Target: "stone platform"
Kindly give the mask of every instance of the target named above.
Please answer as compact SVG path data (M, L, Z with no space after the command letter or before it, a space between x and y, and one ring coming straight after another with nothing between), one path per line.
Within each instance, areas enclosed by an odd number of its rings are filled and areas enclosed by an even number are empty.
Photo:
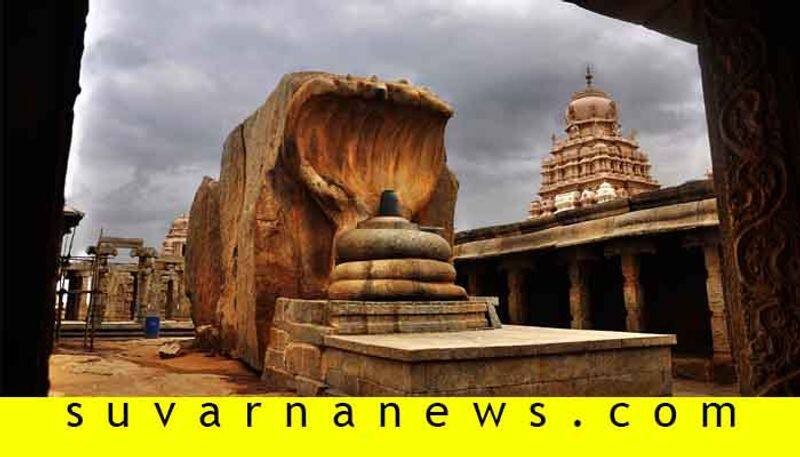
M494 305L490 301L475 298L468 302L419 303L421 310L428 306L431 313L414 314L414 304L384 304L383 312L377 305L346 302L279 299L275 322L266 356L263 378L275 386L293 388L301 395L335 394L365 396L397 396L420 395L451 396L487 395L504 396L576 396L585 395L652 396L671 395L671 346L675 344L675 336L632 333L495 325ZM369 322L372 315L375 321L386 325L331 325L339 321L343 308ZM483 306L486 314L481 326L476 309ZM452 313L432 313L438 306ZM398 320L424 325L396 325ZM469 329L456 329L463 324Z
M670 346L676 342L673 336L519 326L504 326L499 329L481 332L469 331L424 334L334 335L325 338L326 383L333 389L351 395L395 395L516 396L637 395L658 396L671 394Z

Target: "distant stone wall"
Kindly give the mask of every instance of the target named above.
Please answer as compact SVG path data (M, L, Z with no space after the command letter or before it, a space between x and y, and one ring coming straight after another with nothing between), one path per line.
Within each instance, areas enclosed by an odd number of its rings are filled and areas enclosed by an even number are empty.
M108 276L108 282L106 286L106 295L104 300L105 310L103 320L108 321L121 321L132 320L131 311L135 299L134 292L135 270L131 271L125 268L117 268L111 267Z

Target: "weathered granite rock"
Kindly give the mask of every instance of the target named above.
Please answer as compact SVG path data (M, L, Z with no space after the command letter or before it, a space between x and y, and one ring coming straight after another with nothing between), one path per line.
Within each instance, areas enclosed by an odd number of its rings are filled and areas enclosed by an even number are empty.
M453 110L428 90L401 83L313 72L287 74L261 107L230 133L224 146L218 190L219 202L218 224L211 214L197 222L194 205L189 219L204 227L219 226L221 291L216 307L222 350L260 369L269 338L275 300L279 297L315 299L326 297L333 260L333 247L336 236L374 214L382 189L397 189L403 217L420 224L444 226L447 239L452 239L452 218L458 184L445 165L444 128ZM188 286L198 301L194 307L212 307L213 293L201 292L206 272L214 271L213 263L199 260L216 254L204 242L188 243L189 258L196 256L198 262Z
M187 246L198 245L199 249L188 249L186 257L186 283L192 286L187 290L191 304L191 315L196 327L216 323L216 310L222 287L223 276L221 266L221 246L219 221L219 183L209 177L205 177L196 192L191 209L192 217L189 221Z
M452 245L454 244L454 216L456 200L459 186L458 180L455 176L449 169L445 168L439 177L434 193L426 206L419 212L416 220L420 225L425 226L441 227L442 231L441 235Z
M178 357L184 355L183 348L179 342L175 341L171 341L166 343L159 347L158 354L160 358L165 359L173 358Z
M213 325L200 325L195 328L195 338L193 342L195 348L213 353L216 353L220 346L218 326Z

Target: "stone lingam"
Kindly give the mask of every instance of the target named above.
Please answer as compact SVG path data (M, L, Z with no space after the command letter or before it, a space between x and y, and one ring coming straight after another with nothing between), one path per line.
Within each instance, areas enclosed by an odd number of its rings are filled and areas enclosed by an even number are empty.
M389 190L382 192L377 215L340 234L335 241L335 265L331 274L327 300L278 299L264 366L263 379L276 386L295 389L301 395L667 395L671 393L670 350L674 336L500 325L495 309L498 300L490 297L470 297L456 284L449 243L432 228L421 227L402 217L396 192Z
M421 230L419 226L402 217L397 196L393 190L387 190L382 193L377 216L358 224L357 228L344 232L336 241L336 265L331 274L332 282L328 289L328 298L335 300L397 301L417 300L450 301L467 300L467 293L463 288L454 284L456 272L451 262L452 251L449 243L432 229Z

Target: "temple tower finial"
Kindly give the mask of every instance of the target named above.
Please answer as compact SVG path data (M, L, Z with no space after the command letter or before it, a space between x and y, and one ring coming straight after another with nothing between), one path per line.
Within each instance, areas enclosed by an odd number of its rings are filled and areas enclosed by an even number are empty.
M593 76L591 64L587 64L586 69L585 80L586 78L587 87L591 87L592 86L592 82Z

